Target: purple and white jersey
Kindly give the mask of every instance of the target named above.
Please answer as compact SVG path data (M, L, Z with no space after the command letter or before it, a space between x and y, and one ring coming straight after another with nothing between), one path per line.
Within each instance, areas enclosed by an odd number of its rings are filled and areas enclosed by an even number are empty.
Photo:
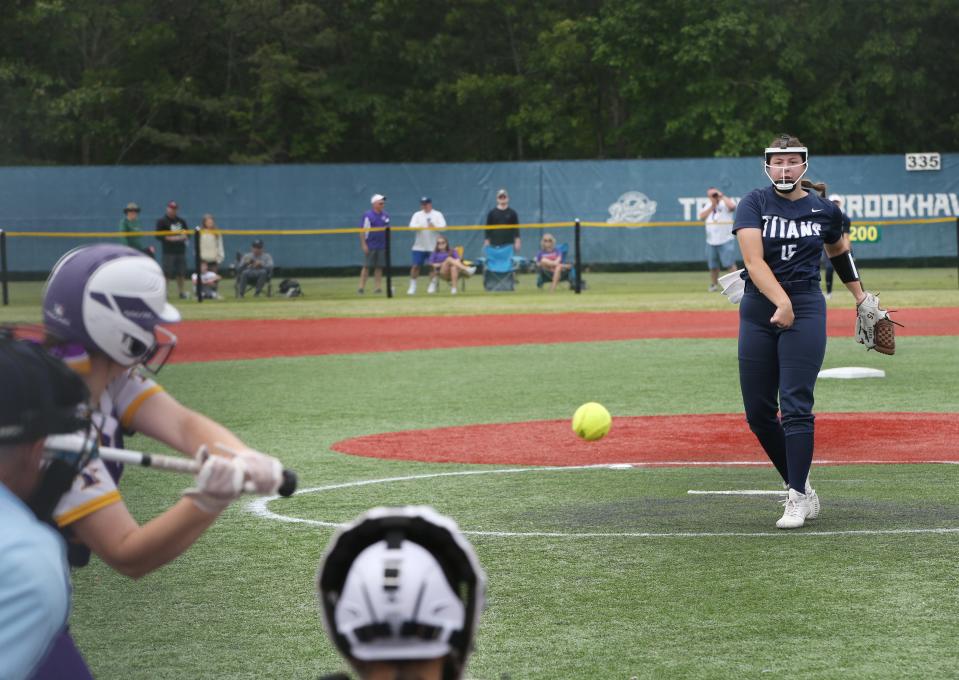
M131 370L112 381L101 396L98 409L92 416L95 427L101 432L100 445L118 448L123 448L123 430L130 428L133 418L141 406L153 395L163 391L162 387L136 370ZM62 529L102 508L122 500L116 485L123 466L105 463L101 458L95 458L76 477L72 486L63 496L54 511L53 516L58 526Z

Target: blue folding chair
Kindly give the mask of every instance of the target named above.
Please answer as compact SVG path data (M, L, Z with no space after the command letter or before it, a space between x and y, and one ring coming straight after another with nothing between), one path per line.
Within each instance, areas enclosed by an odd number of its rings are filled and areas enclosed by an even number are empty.
M484 268L484 288L488 291L513 291L515 287L515 273L513 257L513 244L498 246L484 246L485 259Z

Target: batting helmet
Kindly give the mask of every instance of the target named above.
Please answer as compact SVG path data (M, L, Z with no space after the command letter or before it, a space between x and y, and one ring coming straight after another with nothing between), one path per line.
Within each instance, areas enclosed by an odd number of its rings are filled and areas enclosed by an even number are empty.
M336 533L323 556L317 578L319 604L325 628L338 649L348 659L366 662L444 659L443 680L455 680L462 677L485 602L486 577L474 551L454 521L423 505L398 508L378 508L368 511Z
M98 350L123 366L142 364L155 371L160 369L175 345L176 337L158 324L179 322L180 313L166 301L166 280L158 264L151 258L129 247L109 244L99 244L71 250L60 259L49 276L44 291L43 308L44 324L50 334L64 343L74 343L88 350Z

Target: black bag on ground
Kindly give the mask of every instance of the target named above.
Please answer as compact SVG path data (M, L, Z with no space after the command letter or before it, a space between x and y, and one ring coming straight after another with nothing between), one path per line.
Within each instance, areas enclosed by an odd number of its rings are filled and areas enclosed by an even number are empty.
M302 291L298 280L294 279L283 279L279 285L279 293L287 297L297 297L302 295Z

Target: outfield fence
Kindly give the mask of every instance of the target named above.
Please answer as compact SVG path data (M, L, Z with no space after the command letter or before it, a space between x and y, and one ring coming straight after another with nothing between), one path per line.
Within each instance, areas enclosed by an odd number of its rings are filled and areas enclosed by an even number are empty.
M702 225L683 221L633 222L597 222L574 219L565 221L510 225L451 225L441 229L433 229L436 233L453 232L471 232L475 236L479 232L516 229L521 231L572 230L572 244L566 243L570 248L569 263L574 266L570 281L571 287L578 295L582 290L582 274L584 262L592 265L604 263L602 256L587 260L584 256L584 245L589 245L589 239L584 237L583 230L625 230L625 234L636 234L638 230L696 229L701 238ZM313 240L348 235L355 236L372 232L384 232L386 236L384 272L386 277L386 295L393 298L392 282L397 234L421 232L420 228L397 226L372 228L272 229L212 229L207 232L229 237L291 237L308 240L312 248L318 246ZM11 241L24 242L34 239L47 241L69 239L80 241L95 240L125 241L131 238L170 236L170 231L68 231L8 230L0 228L0 285L3 305L9 305L9 283L10 279L9 258L16 255L17 248L11 245ZM939 217L941 218L856 221L852 222L851 236L854 244L878 241L885 227L955 223L957 281L959 281L959 217ZM200 245L201 228L195 227L192 231L192 259L195 272L201 269ZM197 298L202 303L202 283L197 276L196 288ZM57 248L61 255L69 248ZM464 259L479 259L475 255ZM517 258L529 262L529 258Z

